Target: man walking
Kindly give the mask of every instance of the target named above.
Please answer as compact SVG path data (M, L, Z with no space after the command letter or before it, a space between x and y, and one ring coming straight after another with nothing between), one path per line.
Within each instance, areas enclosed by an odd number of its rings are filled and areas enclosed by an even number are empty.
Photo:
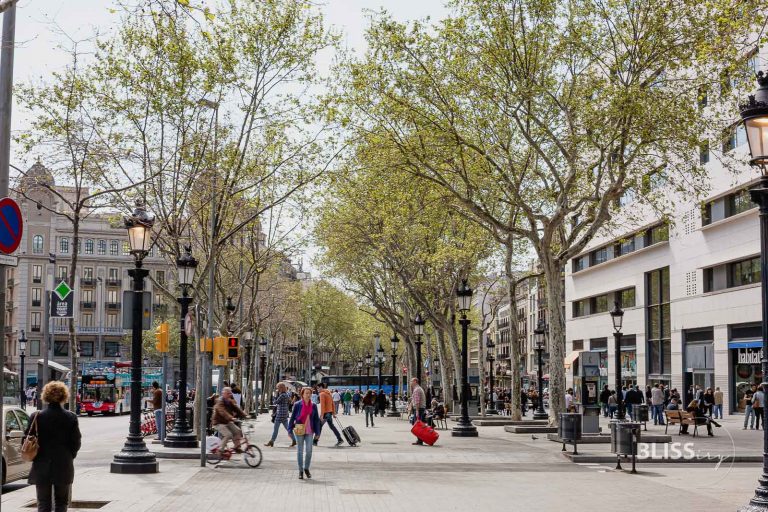
M275 413L273 420L274 425L271 440L264 445L269 447L273 447L278 434L280 425L282 425L288 433L292 442L291 446L296 446L296 441L294 437L288 429L289 407L290 409L291 396L287 391L287 387L284 382L279 382L276 387L277 391L277 395L274 401L274 405L276 406Z
M315 436L313 441L314 445L317 445L324 425L328 424L328 425L336 436L337 440L336 446L341 446L343 442L342 438L335 425L333 419L336 417L335 406L331 393L328 391L326 383L321 383L319 396L320 398L320 415L321 419L319 431L315 433Z
M665 425L663 413L664 401L664 393L661 388L660 384L656 383L652 389L651 394L651 404L653 411L654 425Z
M724 396L722 391L717 386L714 393L714 401L713 412L712 414L715 419L723 419L723 406Z
M332 392L333 408L334 414L338 414L341 401L341 396L338 391L339 390L334 389L333 394Z
M745 407L745 412L743 428L745 431L749 422L749 424L751 429L754 429L754 425L755 417L753 407L753 398L756 391L756 385L753 384L750 389L746 390L744 395Z
M342 397L343 407L344 411L344 415L351 415L351 410L352 394L348 388L344 393Z
M165 436L165 419L162 414L163 393L157 381L152 382L153 393L152 396L152 401L156 426L158 437L156 439L163 440Z
M763 414L765 403L765 395L764 390L762 385L760 385L755 393L753 397L753 410L755 417L755 428L759 431L761 420L765 420L764 419ZM765 425L763 421L763 429L765 429Z
M604 417L608 418L609 412L608 405L608 401L611 395L608 385L606 384L600 394L599 399Z
M426 419L426 396L424 391L420 386L418 378L415 377L411 379L411 391L412 389L410 407L413 414L411 424L413 425L418 420L424 422ZM423 441L417 438L417 441L411 444L418 445L424 445Z

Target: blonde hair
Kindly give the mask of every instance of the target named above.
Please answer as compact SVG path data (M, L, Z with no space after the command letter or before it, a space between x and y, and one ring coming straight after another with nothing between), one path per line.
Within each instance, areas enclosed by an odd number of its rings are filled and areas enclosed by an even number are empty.
M66 385L60 381L51 381L45 385L42 391L42 400L47 403L57 403L61 404L69 400L69 391Z

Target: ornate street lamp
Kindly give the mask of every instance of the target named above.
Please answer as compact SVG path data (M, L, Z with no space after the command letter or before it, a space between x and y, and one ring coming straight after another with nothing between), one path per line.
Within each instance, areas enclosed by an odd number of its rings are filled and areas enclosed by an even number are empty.
M537 353L537 360L538 364L537 375L537 388L538 400L537 407L533 415L533 420L545 420L549 417L544 409L543 402L544 398L543 385L543 364L542 355L546 345L546 337L547 327L544 318L539 318L537 326L533 331L535 338L535 349Z
M370 387L370 370L372 362L372 357L370 353L367 353L365 357L366 371L366 392Z
M465 437L477 437L478 433L476 428L469 417L468 408L468 401L470 389L468 382L468 327L471 321L467 318L467 314L471 308L473 290L467 285L467 280L463 280L456 292L458 304L458 308L461 314L460 321L462 334L461 371L462 386L461 395L461 416L456 425L452 430L452 436Z
M391 343L392 353L391 355L392 359L392 380L391 403L391 408L388 414L389 417L394 417L399 416L396 406L396 371L397 349L399 342L399 340L396 334L394 334L391 339Z
M615 386L617 405L617 420L625 420L625 408L622 391L622 378L621 355L621 348L622 328L624 312L620 306L619 301L615 301L614 308L610 313L614 330L615 368Z
M416 362L417 366L416 371L416 376L421 386L422 384L422 360L421 355L422 337L424 333L425 319L424 321L419 312L414 319L414 332L416 336L415 346L416 344Z
M490 391L489 395L490 399L489 400L490 404L486 411L486 414L491 415L497 415L498 413L493 395L494 395L494 364L495 360L494 353L495 345L490 336L487 336L486 342L487 354L487 359L489 363L489 387Z
M150 273L142 267L142 263L149 251L151 244L151 232L154 222L154 217L145 210L143 202L137 201L136 207L132 215L125 218L125 226L127 230L131 253L135 260L135 268L128 271L133 280L133 288L131 358L131 406L129 432L122 450L114 456L110 469L112 473L146 474L157 473L159 469L155 454L147 449L140 431L142 388L142 366L143 294L145 277Z
M190 245L184 245L184 253L177 261L178 282L181 289L181 296L177 298L180 308L179 380L179 401L173 430L166 435L163 446L178 448L198 446L197 438L187 418L187 387L188 365L188 336L186 328L189 307L193 299L188 295L194 280L195 273L198 263L192 254Z
M26 386L25 375L25 354L27 347L27 339L25 335L25 330L22 329L18 342L19 342L20 360L20 387L21 401L20 403L22 408L26 409L26 395L25 390Z
M261 390L261 395L260 399L261 403L261 411L265 413L268 409L266 405L265 388L266 390L266 361L268 345L268 340L263 337L259 343L260 363L260 372L262 381Z
M358 393L361 393L362 391L361 387L363 362L362 358L360 359L359 359L357 363L358 375Z
M381 345L378 346L376 360L378 368L378 388L379 395L382 391L382 374L383 364L385 360L385 351Z
M761 250L762 343L762 373L764 381L761 386L764 390L768 390L768 384L765 380L768 375L768 74L761 71L756 76L759 87L755 94L748 97L748 102L740 106L741 116L745 127L750 154L750 164L759 168L761 172L760 186L750 190L751 198L759 207ZM740 512L768 511L768 430L763 431L763 470L755 495L746 506L741 508ZM768 417L768 408L763 408L764 420Z

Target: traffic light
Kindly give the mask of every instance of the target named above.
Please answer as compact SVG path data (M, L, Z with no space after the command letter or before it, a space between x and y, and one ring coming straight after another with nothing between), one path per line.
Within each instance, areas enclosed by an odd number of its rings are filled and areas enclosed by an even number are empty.
M203 352L212 352L213 348L213 342L212 338L205 337L201 337L203 338L200 338L200 351Z
M214 338L213 343L213 365L226 366L228 363L228 346L227 348L228 341L226 337L219 336Z
M155 334L157 341L155 347L159 352L164 353L169 351L169 324L164 322L157 327Z
M239 339L236 337L229 337L227 346L228 350L228 359L239 359Z

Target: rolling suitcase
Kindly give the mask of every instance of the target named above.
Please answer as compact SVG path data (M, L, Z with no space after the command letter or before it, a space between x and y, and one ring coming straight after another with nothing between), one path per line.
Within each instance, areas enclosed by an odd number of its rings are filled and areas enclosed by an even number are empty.
M418 439L427 444L431 446L439 439L439 435L434 428L421 421L416 421L411 430L411 431Z
M342 429L342 435L350 446L354 447L361 442L360 438L354 427L350 426L344 427L341 423L337 417L337 421Z

